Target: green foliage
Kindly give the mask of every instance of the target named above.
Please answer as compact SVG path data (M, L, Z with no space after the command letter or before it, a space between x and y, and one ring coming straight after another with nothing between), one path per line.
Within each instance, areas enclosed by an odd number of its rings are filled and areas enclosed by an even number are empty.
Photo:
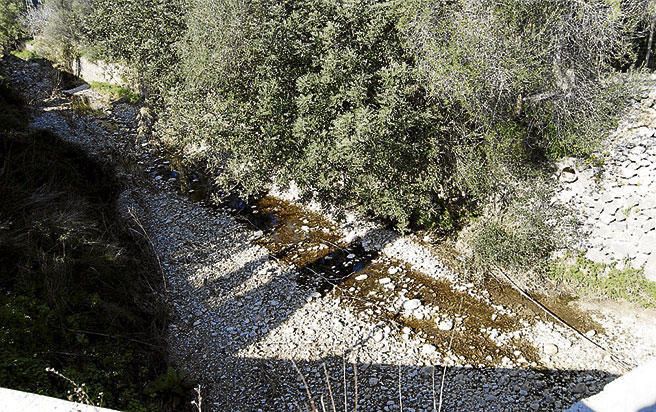
M38 59L39 55L35 52L30 50L14 50L9 53L14 56L23 60L29 60Z
M84 42L85 17L90 11L90 2L86 0L45 0L39 8L31 11L31 15L38 14L42 16L28 19L31 24L30 30L35 38L34 44L38 53L70 71L74 70L72 66L80 54L80 48Z
M1 114L10 113L18 115L11 128L9 123L0 122L0 162L4 165L0 174L0 324L0 386L60 397L66 397L67 383L46 373L45 367L52 367L79 383L84 383L92 399L102 390L105 406L126 410L161 410L167 407L180 411L180 395L170 392L146 393L146 386L167 369L162 335L168 311L157 290L161 278L146 246L132 236L116 215L115 200L119 188L110 171L90 159L79 149L46 132L27 132L24 112L18 107L20 100L3 88L0 92ZM14 111L5 113L5 108L12 106Z
M409 28L419 40L416 45L431 95L456 106L473 122L472 127L494 130L499 122L512 122L527 128L527 142L536 154L543 152L551 157L587 155L594 149L600 135L610 123L613 111L622 95L614 83L607 81L612 62L622 59L628 52L630 42L623 32L635 30L636 1L608 2L604 0L572 1L529 1L511 0L478 2L462 0L444 8L434 8L431 2L425 2L429 11Z
M131 104L135 104L139 102L140 98L139 94L134 92L128 88L107 83L99 82L91 82L90 87L94 90L115 100L122 100L127 102Z
M18 40L23 36L23 29L20 23L20 18L25 9L25 2L22 0L2 0L0 3L0 55L15 45Z
M510 204L501 210L482 217L473 224L470 243L473 254L473 262L476 267L484 270L498 267L504 270L522 274L536 272L541 274L550 255L557 249L563 246L563 238L568 232L569 227L566 210L551 202L550 192L546 186L534 181L532 187L517 188L511 200L506 202Z
M627 34L636 29L644 0L613 2L602 0L541 2L516 0L439 2L431 0L395 1L356 0L352 2L241 0L95 0L83 24L83 46L111 60L122 60L137 69L151 103L160 110L156 131L167 146L192 164L204 164L222 191L240 190L244 196L260 192L273 182L284 184L294 181L308 197L344 204L396 223L401 229L412 223L456 227L471 205L485 204L494 193L510 191L515 181L535 176L545 159L590 155L618 109L626 87L611 80L612 65L631 53Z
M273 184L296 183L304 196L351 207L406 228L414 224L446 231L459 227L470 215L493 209L495 217L477 226L474 247L476 259L518 269L545 259L555 247L554 216L545 206L531 218L531 204L537 196L521 193L549 172L549 161L565 156L591 156L623 105L629 84L617 80L615 69L635 57L630 43L643 19L647 0L554 0L355 1L289 0L95 0L84 24L83 46L106 59L123 61L137 70L148 101L155 111L157 137L190 167L202 166L223 194L239 191L243 195L258 194Z
M548 272L552 279L570 288L579 294L590 297L599 298L609 298L634 302L645 307L656 307L656 283L650 281L645 278L641 270L625 267L621 269L614 265L609 265L593 262L581 255L576 256L568 256L554 263Z
M177 79L176 73L177 57L174 46L182 34L183 28L183 0L94 0L93 8L86 20L86 41L95 51L98 56L113 61L125 62L139 73L140 79L147 92L155 99L162 90L176 83Z
M282 183L294 180L309 195L316 191L323 200L357 205L361 210L396 221L403 227L417 214L438 216L444 212L449 168L444 153L451 137L441 129L441 111L438 102L428 101L411 54L403 48L396 16L404 10L392 4L364 1L350 3L294 2L211 2L199 0L191 3L187 23L188 31L180 46L181 68L186 83L168 96L166 110L159 125L160 132L169 144L193 157L206 157L210 168L221 171L217 182L222 189L237 186L246 194L258 192L274 179Z
M396 222L399 228L418 221L429 226L444 219L447 227L464 216L467 205L486 202L491 194L511 190L514 182L536 175L545 159L570 155L585 156L594 151L602 131L611 121L625 89L608 80L612 62L627 51L624 35L630 12L598 0L583 2L525 2L516 0L474 2L390 1L321 2L314 0L279 2L261 0L252 2L192 0L187 8L184 38L178 43L180 77L184 82L169 91L157 130L165 143L192 163L203 162L217 178L218 187L226 191L238 186L244 194L257 193L271 183L296 182L307 196L358 207L362 211Z

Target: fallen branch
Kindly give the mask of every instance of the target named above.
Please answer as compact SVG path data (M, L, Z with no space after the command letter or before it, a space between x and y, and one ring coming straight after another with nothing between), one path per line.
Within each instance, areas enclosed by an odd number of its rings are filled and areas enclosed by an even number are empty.
M607 348L594 341L582 332L559 316L546 306L533 297L527 292L522 289L519 285L497 266L496 268L499 273L505 278L508 283L524 297L542 310L547 314L585 340L608 354L610 358L621 366L624 372L627 372L636 366L618 357ZM500 281L496 275L492 273L495 278Z

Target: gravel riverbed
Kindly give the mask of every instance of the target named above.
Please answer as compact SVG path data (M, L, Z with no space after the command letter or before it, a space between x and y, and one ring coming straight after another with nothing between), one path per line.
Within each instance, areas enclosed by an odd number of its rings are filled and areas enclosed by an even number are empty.
M139 109L126 104L108 104L105 114L81 115L72 110L71 101L55 88L52 69L42 62L5 62L11 82L26 94L34 110L32 127L47 129L81 146L101 159L114 164L125 189L117 206L125 218L143 226L161 263L172 310L168 339L172 361L201 383L206 411L294 411L308 409L308 390L318 409L335 410L392 411L432 411L436 406L455 411L561 410L575 401L600 391L604 385L631 366L656 355L656 316L653 311L590 302L583 305L590 329L582 330L605 351L538 310L507 299L508 286L498 285L499 294L449 271L431 251L415 241L376 227L355 236L308 209L301 208L281 226L280 222L265 231L251 226L228 208L212 206L181 193L175 176L159 173L164 162L153 144L137 134ZM313 274L327 282L300 282ZM282 239L281 227L293 234ZM281 199L277 207L292 208ZM284 251L273 248L286 241ZM330 273L346 273L337 280Z

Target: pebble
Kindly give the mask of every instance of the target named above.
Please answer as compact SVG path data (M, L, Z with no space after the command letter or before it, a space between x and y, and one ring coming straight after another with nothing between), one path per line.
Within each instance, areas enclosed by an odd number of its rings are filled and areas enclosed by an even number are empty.
M396 267L393 266L393 267L388 268L387 272L389 273L387 274L393 275L399 272L400 270L400 268Z
M558 346L552 343L547 343L546 345L545 343L544 350L545 354L552 356L558 353Z
M454 326L454 322L450 319L442 319L444 320L440 320L437 324L438 329L442 331L448 331L452 330Z
M410 312L415 310L422 306L421 300L417 299L411 299L406 301L403 304L403 309L406 311Z
M575 393L580 393L578 394L585 393L588 391L588 388L586 384L581 382L581 383L576 384L573 389Z
M424 355L430 355L436 352L436 348L434 345L428 344L424 344L421 349L421 350Z

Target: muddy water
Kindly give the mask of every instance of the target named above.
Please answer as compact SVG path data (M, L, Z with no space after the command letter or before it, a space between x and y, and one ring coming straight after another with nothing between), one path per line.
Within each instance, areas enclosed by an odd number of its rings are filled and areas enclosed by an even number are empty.
M343 302L375 320L382 320L393 323L406 332L420 336L442 353L453 352L453 361L478 366L496 366L504 358L532 367L539 366L539 356L534 346L512 334L523 327L519 319L531 322L546 318L545 314L510 287L491 279L485 280L484 287L490 294L489 300L467 290L461 289L445 280L438 280L413 270L406 264L364 250L358 241L348 245L342 241L336 225L318 214L291 203L269 196L262 196L250 202L232 195L217 205L261 233L257 242L270 251L271 256L285 264L299 267L298 282L322 295L332 293ZM210 183L202 176L184 171L180 162L160 160L150 172L177 186L194 200L207 200ZM602 333L601 326L591 321L589 317L572 308L567 300L540 298L569 323L583 331L592 329ZM414 299L420 301L420 309L407 311L403 303ZM509 336L503 345L498 345L494 339L500 335Z
M263 233L258 242L269 250L274 257L287 264L293 264L299 268L298 282L324 295L331 293L367 316L393 323L420 336L441 351L455 353L456 361L476 365L494 366L505 357L520 363L538 363L539 357L533 347L519 339L514 339L499 348L492 336L521 329L517 319L505 314L498 314L490 303L473 296L466 291L457 291L447 280L437 280L412 270L407 264L384 257L374 252L366 252L358 242L347 244L341 242L336 225L321 216L293 204L271 197L264 197L250 204L232 205L235 215ZM404 310L403 303L416 298L421 304L420 311L408 312Z
M456 290L449 281L433 278L413 270L406 264L386 258L376 260L346 281L337 293L362 312L391 321L403 328L417 334L443 353L450 352L454 353L457 361L474 365L494 366L504 357L526 364L538 362L539 357L533 348L526 342L520 339L513 339L502 347L497 345L491 336L518 330L521 326L517 319L507 314L499 314L489 303L463 290ZM408 311L402 303L412 299L420 300L422 307L416 311Z
M484 288L490 293L491 299L495 302L511 309L520 316L528 319L532 318L547 321L554 321L553 317L545 312L544 310L523 296L516 290L509 285L501 282L493 278L486 278L484 282ZM586 313L578 309L573 305L576 301L576 298L566 295L554 296L549 296L533 293L531 296L550 310L567 324L582 332L593 330L597 333L605 333L604 327L593 319Z

